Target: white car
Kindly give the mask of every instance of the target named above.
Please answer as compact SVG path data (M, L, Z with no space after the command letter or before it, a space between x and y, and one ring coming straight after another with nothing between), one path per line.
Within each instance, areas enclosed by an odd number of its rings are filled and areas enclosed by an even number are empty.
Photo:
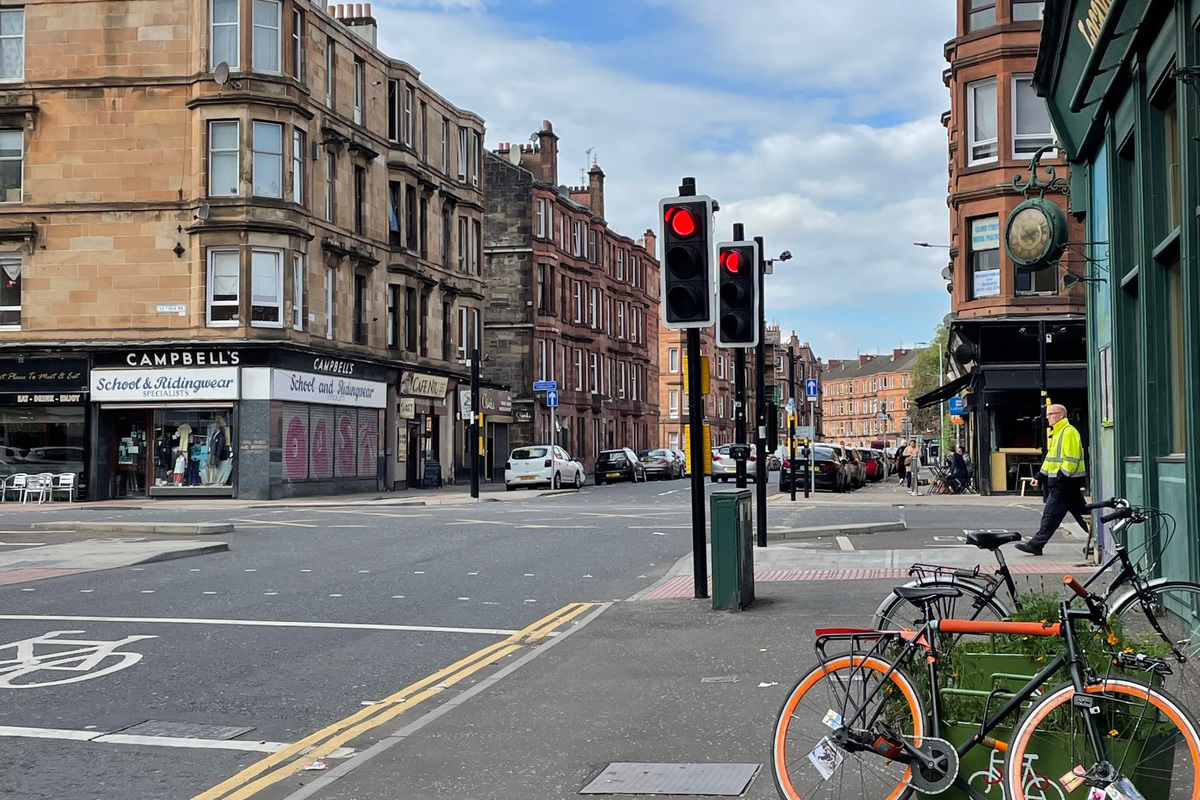
M519 486L546 486L556 490L567 484L578 490L584 485L586 476L583 465L569 456L561 447L548 445L538 445L513 449L505 466L505 486L507 491L513 491Z
M736 462L731 453L731 445L727 444L712 448L711 453L712 460L711 477L711 482L728 481L736 478ZM757 457L755 450L751 448L750 455L746 463L747 480L752 482L757 480Z

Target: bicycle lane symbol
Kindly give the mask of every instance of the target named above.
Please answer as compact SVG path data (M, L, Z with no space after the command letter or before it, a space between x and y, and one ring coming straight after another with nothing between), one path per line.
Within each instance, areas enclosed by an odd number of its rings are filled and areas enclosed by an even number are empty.
M31 638L0 645L0 689L14 689L37 688L75 683L104 676L132 666L144 658L142 653L119 650L123 646L140 640L158 638L153 635L134 635L113 641L77 639L63 639L59 637L86 633L81 630L51 631Z
M1065 800L1065 795L1062 789L1042 773L1034 769L1034 762L1040 757L1036 754L1028 753L1025 757L1025 761L1022 778L1026 800ZM1001 797L1005 794L1001 785L1001 777L1004 764L1004 755L998 750L991 750L988 769L979 771L971 775L967 782L974 789L981 790L984 795L991 797L993 788L999 788ZM983 787L977 782L982 778Z

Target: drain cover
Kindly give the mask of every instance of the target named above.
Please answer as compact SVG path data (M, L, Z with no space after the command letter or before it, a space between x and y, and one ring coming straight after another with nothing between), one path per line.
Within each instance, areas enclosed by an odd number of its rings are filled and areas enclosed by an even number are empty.
M253 727L239 727L221 726L148 720L120 731L120 734L165 737L199 739L230 740L253 730Z
M597 777L581 790L579 794L647 794L670 795L739 796L744 792L761 765L754 763L663 763L615 762L609 764Z

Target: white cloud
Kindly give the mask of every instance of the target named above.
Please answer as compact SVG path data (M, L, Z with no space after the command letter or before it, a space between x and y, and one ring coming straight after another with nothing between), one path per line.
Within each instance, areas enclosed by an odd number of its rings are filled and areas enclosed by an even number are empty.
M401 6L376 3L381 50L414 65L435 91L487 120L488 143L523 142L549 118L560 138L559 183L579 184L590 146L606 174L606 216L615 230L635 238L656 225L657 200L674 193L681 177L696 176L699 191L721 200L717 236L725 239L733 222L744 222L748 236L764 235L769 256L788 249L796 257L768 280L768 316L808 340L835 349L818 355L836 358L860 350L889 349L898 339L926 339L949 307L940 273L947 251L913 248L912 241L948 242L945 131L938 118L949 102L941 83L942 43L953 34L953 7L943 0L845 0L832 4L778 0L732 3L723 0L652 0L690 18L712 47L707 70L720 72L726 80L669 83L670 70L653 69L649 79L633 45L651 60L669 58L678 43L665 35L650 53L645 30L611 46L581 46L536 35L507 24L475 0L414 0ZM828 320L839 309L873 308L893 303L895 330L807 330L817 309ZM862 115L895 115L895 124L873 128ZM469 9L467 14L433 9Z

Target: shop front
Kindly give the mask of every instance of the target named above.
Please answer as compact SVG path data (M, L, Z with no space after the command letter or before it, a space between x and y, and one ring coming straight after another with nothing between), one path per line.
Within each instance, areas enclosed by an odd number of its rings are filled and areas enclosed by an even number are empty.
M479 388L480 436L479 447L481 481L503 481L504 465L509 454L508 425L513 422L511 392L492 388ZM461 435L458 439L458 449L461 454L460 462L463 472L462 479L470 480L470 454L469 429L472 405L470 387L461 385L458 390L459 398L459 414Z
M397 387L396 406L396 448L394 452L393 488L439 488L446 482L453 479L453 454L449 449L449 434L446 398L451 379L447 376L440 376L405 370L401 374Z
M86 359L33 356L18 356L0 359L0 479L19 473L74 474L82 491L86 489L88 475L84 456L88 434L88 363Z

